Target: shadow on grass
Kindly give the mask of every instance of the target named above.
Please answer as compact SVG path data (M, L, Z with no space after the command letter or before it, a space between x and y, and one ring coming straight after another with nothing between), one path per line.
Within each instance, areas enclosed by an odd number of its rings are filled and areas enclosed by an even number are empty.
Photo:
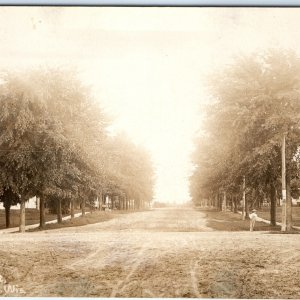
M83 217L82 216L74 218L73 220L66 220L59 224L57 223L46 224L44 229L42 229L39 227L33 228L26 231L30 232L33 232L40 231L57 229L69 227L76 227L81 226L98 223L107 221L116 217L120 214L119 213L105 212L101 212L97 211L99 212L95 212L87 214Z
M108 221L115 218L120 216L121 215L138 212L140 211L138 210L135 211L108 211L110 212L102 211L95 211L91 213L86 214L84 217L80 216L73 219L66 220L59 224L57 223L53 223L47 224L46 223L45 228L42 229L39 227L34 228L26 230L28 232L32 232L50 230L63 228L70 227L76 227Z
M26 218L26 225L30 225L35 224L39 222L39 214L40 214L39 210L30 208L26 208L26 212L25 210L26 215L25 220ZM10 213L10 228L17 227L19 226L20 218L20 213L19 209L12 209ZM0 212L0 230L6 228L5 223L5 211L1 209ZM45 219L46 217L46 221L56 220L56 215L52 214L46 214Z
M292 229L291 231L271 231L267 233L274 234L300 234L300 231L296 229Z

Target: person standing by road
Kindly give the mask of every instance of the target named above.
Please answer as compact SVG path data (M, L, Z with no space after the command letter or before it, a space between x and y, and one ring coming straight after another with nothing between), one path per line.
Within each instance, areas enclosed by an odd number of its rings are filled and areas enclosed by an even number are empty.
M250 218L250 231L253 231L254 230L255 222L257 218L257 216L256 212L257 212L254 208L249 216Z

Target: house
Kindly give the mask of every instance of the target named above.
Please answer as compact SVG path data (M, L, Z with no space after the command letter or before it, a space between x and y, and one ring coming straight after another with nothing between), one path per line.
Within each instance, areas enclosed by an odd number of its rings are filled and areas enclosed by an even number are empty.
M29 200L25 202L25 208L35 209L39 209L39 198L35 196L29 199ZM20 204L18 204L14 206L11 206L11 209L20 209ZM4 209L3 202L0 202L0 209Z
M300 197L296 199L294 198L292 198L292 206L300 206ZM282 206L282 199L280 199L280 206Z

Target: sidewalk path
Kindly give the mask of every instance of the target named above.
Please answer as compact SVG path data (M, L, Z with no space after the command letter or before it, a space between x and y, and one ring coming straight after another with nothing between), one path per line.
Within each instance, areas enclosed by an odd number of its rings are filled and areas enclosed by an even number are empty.
M259 217L257 217L256 221L260 222L264 222L265 223L270 224L270 221ZM291 226L295 229L300 230L300 227L298 226ZM280 222L276 222L276 226L277 225L281 226L283 224ZM240 211L237 212L240 214L242 214L242 212Z

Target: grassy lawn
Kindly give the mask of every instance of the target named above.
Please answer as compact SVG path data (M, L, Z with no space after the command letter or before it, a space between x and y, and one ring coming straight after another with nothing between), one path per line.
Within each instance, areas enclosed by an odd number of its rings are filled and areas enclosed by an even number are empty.
M215 230L222 231L249 231L250 224L249 220L242 220L241 214L230 212L222 212L214 210L206 209L198 209L202 212L206 214L207 221L207 225ZM256 222L255 226L254 231L280 231L280 226L273 227L268 224L261 222Z
M75 218L72 220L66 220L64 221L60 224L55 223L53 224L46 224L45 230L57 229L61 228L70 227L82 226L90 224L98 223L110 220L120 215L120 214L124 214L126 212L116 211L107 212L103 211L94 211L93 213L89 213L84 216L86 217L79 217ZM28 230L29 231L38 231L41 229L37 228L36 228Z
M292 208L292 213L293 225L296 226L300 226L300 207L294 206ZM257 212L258 216L264 219L269 220L270 220L270 208L267 208L265 207L263 208ZM281 207L277 207L276 212L276 220L277 222L281 222Z
M84 218L80 217L75 218L71 221L70 219L65 221L61 224L53 223L55 224L46 224L45 230L52 229L56 229L66 227L71 227L80 226L102 222L112 219L122 214L128 214L134 211L115 211L106 212L104 211L95 211L92 213L87 213ZM26 225L37 224L39 223L39 211L35 209L26 209ZM19 227L19 210L11 210L11 227ZM5 228L5 211L0 209L0 230ZM45 219L47 221L56 220L58 215L54 214L46 214ZM35 229L30 229L29 231L41 230L37 228ZM81 212L81 210L75 210L75 213ZM64 218L66 215L63 215ZM89 210L86 211L89 212Z
M27 207L26 212L26 225L29 225L39 223L39 211L35 209L28 209ZM15 227L19 226L19 211L18 209L16 210L11 210L11 215L10 220L11 226L9 227ZM5 227L5 210L0 210L0 229L4 229ZM46 221L48 221L56 219L56 215L50 214L46 214L45 219L46 217Z

